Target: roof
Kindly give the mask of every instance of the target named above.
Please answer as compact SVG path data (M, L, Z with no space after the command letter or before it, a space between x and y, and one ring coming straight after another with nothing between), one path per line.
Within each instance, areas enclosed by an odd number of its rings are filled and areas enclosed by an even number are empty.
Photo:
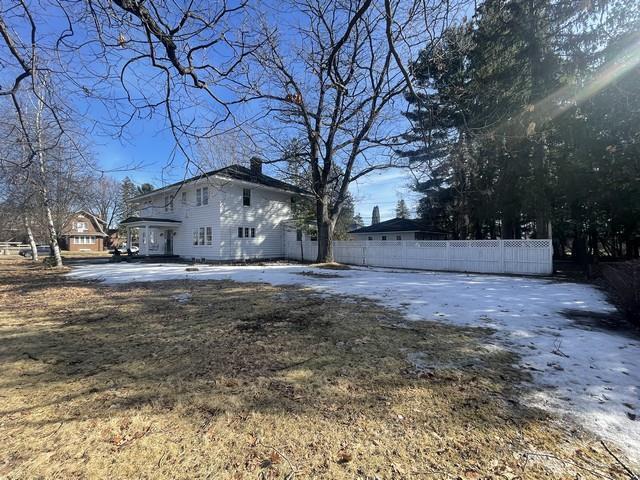
M396 218L353 230L349 233L356 234L390 232L400 232L413 231L437 233L446 233L434 228L426 227L425 225L417 221L403 218Z
M88 233L84 234L80 233L72 233L76 236L83 235L104 236L108 236L104 230L104 226L106 226L106 222L101 218L93 214L87 210L82 209L73 213L64 223L63 228L63 232L68 224L75 216L82 215L89 218L93 223L98 233ZM60 236L68 236L71 234L64 233Z
M239 165L232 165L219 169L210 171L190 178L182 181L171 184L148 193L136 196L135 198L142 198L174 187L193 182L210 177L222 177L265 186L308 196L309 192L299 187L261 173L254 173L249 168Z
M129 217L119 223L123 224L141 222L150 222L171 223L182 223L178 220L161 218L147 217Z

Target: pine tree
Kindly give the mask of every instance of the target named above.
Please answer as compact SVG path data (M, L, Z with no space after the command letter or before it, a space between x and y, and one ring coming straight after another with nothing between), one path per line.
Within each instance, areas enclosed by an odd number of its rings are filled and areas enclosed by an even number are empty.
M470 23L449 29L439 42L427 46L413 66L419 97L407 97L413 107L407 115L413 127L404 137L416 147L403 153L412 165L424 173L414 188L424 196L418 203L418 215L426 221L452 232L455 238L519 238L525 235L548 237L550 220L562 251L570 238L579 239L578 246L589 243L592 255L600 249L623 252L621 239L634 252L633 232L638 232L636 205L640 202L630 200L638 191L634 177L629 159L639 143L628 125L637 124L638 66L627 53L629 68L613 69L626 72L619 79L614 77L599 93L587 88L607 63L615 65L638 40L639 10L625 8L624 3L604 0L579 10L571 0L485 0Z
M374 206L372 213L372 218L371 225L374 225L380 223L380 217L379 208L376 204L376 206Z
M406 204L405 200L401 198L401 199L398 200L396 207L396 218L401 218L405 219L410 217L410 212L408 207Z
M122 181L120 187L120 195L121 199L120 203L121 209L118 216L120 222L127 218L135 215L136 211L135 205L133 204L132 199L138 194L135 183L128 177L125 177Z

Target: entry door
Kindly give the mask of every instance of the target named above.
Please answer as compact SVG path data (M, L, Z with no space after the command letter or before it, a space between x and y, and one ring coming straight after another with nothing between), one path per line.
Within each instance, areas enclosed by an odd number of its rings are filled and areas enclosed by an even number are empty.
M173 255L173 231L171 230L167 230L166 233L166 237L165 254L169 255Z

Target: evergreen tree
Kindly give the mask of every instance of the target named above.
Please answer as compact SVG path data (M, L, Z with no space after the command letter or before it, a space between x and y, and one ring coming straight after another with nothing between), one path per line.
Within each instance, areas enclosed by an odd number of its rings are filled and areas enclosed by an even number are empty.
M601 251L616 255L637 255L639 227L637 166L631 158L638 158L637 132L640 91L637 51L640 9L629 9L628 2L602 0L578 9L571 0L485 0L471 21L445 31L443 39L426 47L413 66L418 95L407 99L414 106L407 115L413 127L404 137L415 147L402 153L422 176L414 189L423 194L418 206L418 215L426 221L453 233L454 238L519 238L523 236L549 237L552 224L557 254L571 247L576 256L596 255Z
M406 204L405 200L401 198L401 199L398 200L396 207L396 218L401 218L405 219L410 217L410 212L408 207Z
M380 223L380 217L379 208L376 204L376 206L374 206L372 213L372 218L371 225L374 225Z
M132 200L138 193L135 184L129 177L125 177L122 181L120 187L120 195L121 199L120 203L121 209L118 216L119 220L122 221L129 217L134 216L136 212L136 210Z

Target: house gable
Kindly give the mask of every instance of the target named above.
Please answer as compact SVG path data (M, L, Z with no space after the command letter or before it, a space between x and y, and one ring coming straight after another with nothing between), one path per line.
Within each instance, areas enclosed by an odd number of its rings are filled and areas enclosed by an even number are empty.
M106 236L103 227L104 222L88 212L84 211L77 211L64 223L62 235L65 236L98 236L102 237Z

